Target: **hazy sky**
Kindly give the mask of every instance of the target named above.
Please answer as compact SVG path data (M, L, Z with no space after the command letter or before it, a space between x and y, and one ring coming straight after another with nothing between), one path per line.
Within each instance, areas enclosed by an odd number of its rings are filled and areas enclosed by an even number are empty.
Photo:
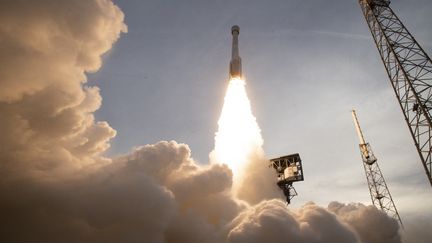
M403 219L431 208L432 193L402 114L357 1L353 0L298 0L264 1L252 0L220 1L157 1L119 0L114 2L124 11L128 30L105 57L103 69L89 76L89 84L100 86L104 104L96 114L98 120L106 120L118 131L108 155L126 153L131 147L163 140L174 140L188 144L195 159L207 164L209 152L213 149L214 137L227 83L231 40L230 27L237 23L240 27L240 52L253 110L262 130L265 151L269 158L299 152L304 162L305 181L295 185L299 196L293 200L294 208L310 200L324 205L331 201L371 203L358 148L358 143L350 112L355 107L366 139L372 146L401 215ZM432 2L428 0L393 0L391 6L427 52L432 55Z

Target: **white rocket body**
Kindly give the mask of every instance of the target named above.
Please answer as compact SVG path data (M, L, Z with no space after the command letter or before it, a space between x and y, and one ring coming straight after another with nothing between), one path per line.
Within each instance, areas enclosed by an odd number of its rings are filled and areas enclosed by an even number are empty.
M240 29L239 26L235 25L231 27L231 32L233 37L232 46L232 55L230 63L230 78L241 78L242 76L242 68L241 59L239 55L238 38Z

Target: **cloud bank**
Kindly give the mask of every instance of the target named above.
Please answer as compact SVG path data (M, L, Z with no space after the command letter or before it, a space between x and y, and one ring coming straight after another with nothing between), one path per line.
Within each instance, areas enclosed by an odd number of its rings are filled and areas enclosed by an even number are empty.
M100 68L102 55L108 51L126 28L122 11L109 0L86 0L66 1L44 0L38 1L2 0L0 11L0 138L0 213L2 217L0 225L0 242L7 242L228 242L354 242L358 243L375 242L386 243L401 242L397 222L373 207L356 204L332 203L326 208L310 203L298 209L289 209L282 200L276 199L276 192L264 185L269 175L265 164L257 159L250 162L251 177L243 181L244 195L240 195L245 201L233 198L231 193L232 171L225 165L199 165L193 160L188 146L174 141L164 141L136 148L128 154L115 158L106 158L101 155L109 146L109 140L115 136L115 130L106 122L95 121L93 113L100 107L102 99L98 88L86 86L86 72L95 72Z

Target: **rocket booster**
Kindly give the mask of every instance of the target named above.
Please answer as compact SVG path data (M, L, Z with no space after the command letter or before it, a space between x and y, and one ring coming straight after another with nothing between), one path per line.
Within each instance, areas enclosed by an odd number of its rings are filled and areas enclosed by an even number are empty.
M236 78L234 77L241 78L242 76L242 70L241 59L239 55L238 38L240 29L239 26L235 25L231 27L231 32L233 37L232 42L232 55L230 63L230 78Z

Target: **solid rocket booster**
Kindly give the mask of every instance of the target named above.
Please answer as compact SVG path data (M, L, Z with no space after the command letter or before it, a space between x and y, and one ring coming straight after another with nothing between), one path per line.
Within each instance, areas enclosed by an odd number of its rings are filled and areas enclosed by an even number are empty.
M231 32L233 37L232 42L232 55L230 63L230 78L236 78L234 77L241 78L242 76L242 70L241 59L239 55L238 38L240 29L239 26L235 25L231 27Z

